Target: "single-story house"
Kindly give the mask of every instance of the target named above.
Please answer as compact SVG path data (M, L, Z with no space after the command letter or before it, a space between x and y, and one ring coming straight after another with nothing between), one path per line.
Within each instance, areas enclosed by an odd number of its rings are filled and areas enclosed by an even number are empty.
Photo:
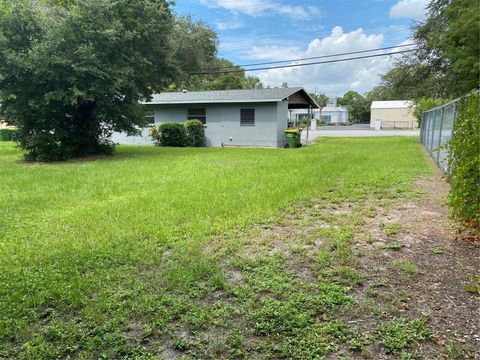
M413 101L400 100L398 101L373 101L371 105L371 112L370 127L378 129L411 129L419 127L416 119L413 115Z
M327 102L326 106L322 108L321 113L319 108L317 109L313 109L313 118L316 121L312 123L312 129L316 129L316 124L315 124L317 120L325 123L334 124L344 123L348 122L348 110L346 107L338 105L336 97L330 97ZM291 122L299 121L308 115L307 111L303 109L291 111Z
M284 131L287 127L289 109L314 109L319 107L302 87L286 88L277 88L246 90L202 91L198 92L167 92L153 95L152 99L144 104L150 112L148 118L152 125L167 122L177 122L181 123L189 119L200 119L205 125L205 137L207 146L263 146L282 147L285 143ZM143 129L142 136L127 137L124 133L115 133L112 140L117 143L142 144L149 144L153 142L148 135L149 129Z

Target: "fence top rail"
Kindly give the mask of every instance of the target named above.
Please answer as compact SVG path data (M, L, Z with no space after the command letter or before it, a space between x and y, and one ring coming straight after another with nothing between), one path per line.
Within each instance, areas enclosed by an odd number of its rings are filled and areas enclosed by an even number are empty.
M435 111L442 108L452 105L458 102L463 98L468 97L473 93L480 93L480 89L478 89L469 94L468 95L459 97L444 104L438 106L434 108L422 112L422 114L424 114Z

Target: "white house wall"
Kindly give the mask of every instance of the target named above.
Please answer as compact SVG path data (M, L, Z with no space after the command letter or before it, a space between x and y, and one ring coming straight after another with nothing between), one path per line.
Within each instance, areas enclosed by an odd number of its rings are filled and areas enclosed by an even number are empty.
M284 130L287 128L288 124L288 101L283 101L278 103L277 104L277 146L282 146L286 143L285 138L285 134Z
M167 122L177 122L182 123L187 119L188 109L206 108L206 125L205 132L206 146L246 146L284 146L284 130L287 126L288 102L283 101L277 103L225 104L165 105L154 109L154 118L156 124ZM122 133L115 133L112 141L123 144L153 144L148 135L149 129L143 129L142 136L128 137ZM250 126L240 125L240 109L255 109L255 125Z
M331 111L323 109L321 113L322 116L329 115L330 115L331 119L330 123L344 123L348 122L348 112L340 109L337 109L333 111ZM291 120L294 121L298 114L299 117L308 116L308 112L307 111L303 109L299 110L293 110L291 114ZM320 111L316 108L314 111L314 117L315 119L319 119L320 115Z
M121 132L114 132L112 135L112 141L115 143L119 144L142 145L151 145L154 143L153 142L149 135L150 129L151 128L145 128L141 130L141 135L135 136L127 136L126 133Z
M376 120L380 120L385 128L394 128L394 124L397 127L410 128L418 128L418 123L412 112L411 108L388 108L384 109L376 108L371 110L370 128L374 128Z
M348 113L343 111L322 111L321 115L324 116L330 116L331 118L330 122L333 123L344 123L348 121L347 116Z

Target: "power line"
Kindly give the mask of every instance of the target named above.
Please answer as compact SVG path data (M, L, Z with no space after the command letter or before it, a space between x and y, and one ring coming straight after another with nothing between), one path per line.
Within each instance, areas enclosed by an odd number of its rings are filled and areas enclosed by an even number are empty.
M283 63L309 60L325 58L340 56L350 55L370 52L379 51L397 48L413 46L417 44L412 43L410 44L406 44L394 46L380 48L363 50L359 51L340 53L311 57L294 59L277 61L265 62L260 63L246 64L227 66L222 66L215 68L205 68L201 71L212 70L240 67L260 66L264 65L277 64Z
M411 52L418 49L408 49L410 50L405 50L393 52L378 54L339 59L308 63L300 64L294 64L275 66L255 68L256 69L241 69L223 70L212 72L198 72L190 73L190 75L209 75L231 73L246 72L275 69L288 68L314 65L332 63L363 59L378 57L383 56L399 54Z

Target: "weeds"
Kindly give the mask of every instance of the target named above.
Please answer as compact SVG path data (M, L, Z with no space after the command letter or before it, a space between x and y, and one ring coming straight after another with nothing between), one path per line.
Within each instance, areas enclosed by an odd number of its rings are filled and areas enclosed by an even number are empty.
M401 224L395 223L390 223L386 224L383 224L383 229L386 235L390 237L392 237L396 235L402 231L403 230L403 226Z
M398 260L393 262L393 268L397 270L400 270L405 276L410 277L417 275L419 272L419 268L413 263L409 261L405 260Z
M423 341L430 340L432 335L426 323L425 319L408 320L404 318L396 318L379 326L377 330L377 334L387 353L397 353L408 348L413 345L415 341Z

